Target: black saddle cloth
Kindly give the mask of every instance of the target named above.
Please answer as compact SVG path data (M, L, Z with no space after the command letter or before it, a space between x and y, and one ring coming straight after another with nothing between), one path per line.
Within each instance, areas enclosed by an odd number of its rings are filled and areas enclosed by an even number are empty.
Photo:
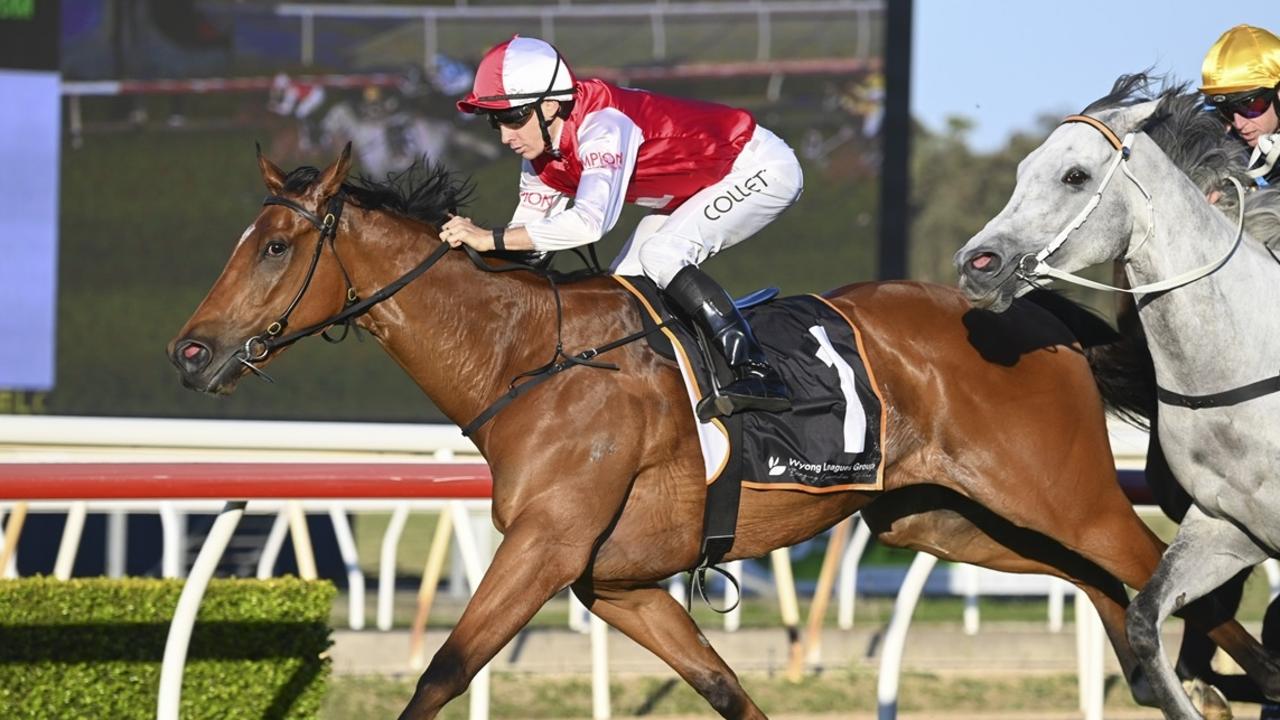
M730 456L723 472L755 489L788 489L819 493L844 490L873 490L882 488L883 404L871 372L859 351L859 333L851 322L819 296L803 295L770 300L743 310L760 345L793 394L793 408L783 412L745 412L711 421L721 426L729 438ZM687 325L677 320L666 327L670 334L654 333L649 336L656 351L674 358L669 339L674 336L693 369L699 394L705 394L711 386L711 372L717 372L721 386L732 380L717 354L702 349ZM627 281L663 320L676 318L650 280L627 277ZM647 322L654 322L651 313L643 312Z

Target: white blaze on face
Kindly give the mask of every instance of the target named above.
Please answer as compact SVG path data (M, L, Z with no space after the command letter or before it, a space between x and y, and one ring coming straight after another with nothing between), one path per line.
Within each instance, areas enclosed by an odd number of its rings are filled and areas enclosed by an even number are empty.
M242 234L240 238L237 243L236 247L237 251L241 245L243 245L247 238L253 233L256 228L255 224L251 223L245 230Z

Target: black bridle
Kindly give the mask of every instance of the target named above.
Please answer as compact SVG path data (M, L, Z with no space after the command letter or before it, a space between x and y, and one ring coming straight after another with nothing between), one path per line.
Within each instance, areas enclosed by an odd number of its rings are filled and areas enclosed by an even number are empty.
M287 328L290 315L295 310L312 281L326 240L333 248L333 239L336 235L338 222L341 216L345 203L341 194L337 194L329 200L323 219L294 200L274 195L265 197L263 206L277 205L289 208L304 218L320 231L312 258L302 285L282 315L275 321L269 325L265 332L266 337L276 337ZM347 288L347 305L355 301L355 293L345 269L339 261ZM338 258L334 249L334 257Z
M337 254L334 242L345 199L341 192L329 200L325 216L321 218L293 200L275 195L267 196L262 204L287 207L307 220L320 231L315 250L302 285L282 315L261 333L250 337L232 358L269 382L275 382L254 363L264 360L274 350L288 346L305 337L319 333L332 342L340 341L346 333L334 340L323 334L328 328L341 324L350 327L351 322L374 306L391 297L438 262L452 248L444 241L415 267L368 298L359 299ZM563 307L554 273L522 263L487 264L470 246L462 246L471 261L478 269L487 272L531 271L548 279L555 300L557 341L551 360L539 367L519 374L511 380L508 391L494 400L480 415L462 429L464 437L471 435L517 398L567 369L582 366L617 371L616 365L595 360L598 355L634 342L667 326L671 321L667 320L610 342L568 356L563 345ZM297 307L312 281L327 239L347 285L346 302L342 310L329 318L286 334L289 317Z
M336 251L334 241L345 202L345 196L340 192L329 199L323 219L294 200L276 195L268 195L263 202L264 206L277 205L290 209L311 223L320 233L304 280L285 311L262 332L249 338L233 358L270 383L274 380L254 364L265 359L274 350L288 346L305 337L318 333L331 342L337 342L344 338L353 321L374 306L391 297L437 262L450 248L444 242L422 262L392 283L365 299L360 299L352 284L349 276ZM342 310L329 318L286 334L290 317L307 291L313 279L327 240L341 271L346 287L345 302ZM324 333L334 325L344 325L344 333L335 339Z
M553 92L559 71L564 62L562 56L556 50L556 62L553 68L547 88L541 92L508 94L478 97L477 101L497 101L530 100L539 125L541 134L548 154L555 160L562 160L562 153L552 140L549 127L549 122L542 110L542 102ZM564 100L557 99L563 106Z

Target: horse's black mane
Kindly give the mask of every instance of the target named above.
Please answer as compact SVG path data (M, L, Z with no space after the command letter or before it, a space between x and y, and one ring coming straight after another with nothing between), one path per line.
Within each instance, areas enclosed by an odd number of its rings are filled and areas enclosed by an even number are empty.
M442 165L420 158L404 171L388 174L386 180L380 181L361 175L349 179L343 183L342 189L349 201L366 210L385 210L438 226L467 203L475 188L469 179L460 176ZM309 165L293 169L285 178L284 188L287 192L298 193L306 191L318 178L320 170Z
M349 202L367 210L385 210L428 223L438 228L470 200L475 188L472 182L438 163L432 163L424 157L418 159L406 170L388 175L386 180L380 181L361 175L348 179L341 187ZM558 283L571 282L599 275L604 272L595 268L576 250L587 269L563 273L550 268L547 254L534 251L489 252L484 255L518 264L541 275L549 275ZM322 172L312 166L302 166L288 173L284 182L284 191L294 193L302 193L309 189Z

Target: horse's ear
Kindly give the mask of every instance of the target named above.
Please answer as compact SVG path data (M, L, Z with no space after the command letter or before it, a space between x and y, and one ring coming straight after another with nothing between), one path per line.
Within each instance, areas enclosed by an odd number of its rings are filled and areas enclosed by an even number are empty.
M260 145L255 144L257 151L257 159L259 167L264 183L271 194L276 195L282 194L284 187L285 179L285 175L282 170L275 165L262 154Z
M1133 104L1128 110L1134 131L1145 131L1149 125L1168 114L1160 112L1161 98Z
M328 198L337 194L346 178L351 166L351 143L347 142L336 161L324 171L316 185L317 191L322 198Z

